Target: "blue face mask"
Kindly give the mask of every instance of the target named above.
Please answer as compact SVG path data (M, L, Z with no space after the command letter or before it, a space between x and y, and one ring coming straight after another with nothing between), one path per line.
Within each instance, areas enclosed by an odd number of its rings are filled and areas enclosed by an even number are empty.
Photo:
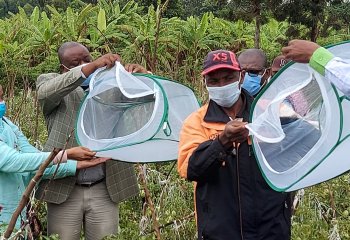
M81 85L81 87L85 90L87 90L89 88L89 84L91 80L93 74L90 74L84 81Z
M4 101L0 102L0 118L1 120L4 116L6 112L6 105Z
M255 96L259 91L261 89L261 85L260 85L263 75L251 76L247 73L246 72L242 86L246 91L248 91L251 96Z

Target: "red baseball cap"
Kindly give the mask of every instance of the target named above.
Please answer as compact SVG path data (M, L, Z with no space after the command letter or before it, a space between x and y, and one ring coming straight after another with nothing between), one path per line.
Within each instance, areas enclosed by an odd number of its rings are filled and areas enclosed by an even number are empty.
M217 51L212 51L208 53L204 61L203 68L201 75L206 75L211 72L215 70L225 68L240 71L240 67L235 55L232 51L222 50L215 50Z

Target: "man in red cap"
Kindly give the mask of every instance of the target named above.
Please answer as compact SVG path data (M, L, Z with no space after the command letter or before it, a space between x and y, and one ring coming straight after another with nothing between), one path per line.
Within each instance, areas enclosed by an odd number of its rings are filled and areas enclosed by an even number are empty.
M276 192L268 186L263 177L256 162L248 135L248 131L245 126L249 118L252 97L241 86L242 74L234 53L226 50L216 50L208 53L205 59L202 73L209 95L209 103L190 115L184 122L180 135L178 163L178 171L182 178L195 182L195 199L198 235L198 239L207 239L230 240L234 239L275 240L283 240L290 239L290 199L287 194Z

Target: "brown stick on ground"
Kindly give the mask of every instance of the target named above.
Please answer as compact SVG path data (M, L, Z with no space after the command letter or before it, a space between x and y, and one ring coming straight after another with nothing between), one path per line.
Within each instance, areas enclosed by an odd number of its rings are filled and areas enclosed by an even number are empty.
M175 222L179 222L193 218L194 219L195 214L193 211L192 213L180 219L173 220L169 222L159 226L159 229L161 229L169 226L173 224L175 224ZM155 232L154 231L154 230L147 232L145 233L148 234Z
M144 174L142 165L139 164L138 166L140 171L140 177L141 183L145 192L145 197L149 207L150 207L151 212L154 231L157 237L157 240L161 240L161 237L159 223L157 219L156 212L154 206L149 190L147 186L147 182L145 174Z
M58 149L54 149L49 156L41 165L39 169L26 188L23 194L20 202L18 206L12 216L4 235L4 239L8 239L11 235L13 231L16 224L16 222L19 216L29 201L31 193L36 185L41 179L45 170L48 166L53 160L56 155L57 155L59 151Z

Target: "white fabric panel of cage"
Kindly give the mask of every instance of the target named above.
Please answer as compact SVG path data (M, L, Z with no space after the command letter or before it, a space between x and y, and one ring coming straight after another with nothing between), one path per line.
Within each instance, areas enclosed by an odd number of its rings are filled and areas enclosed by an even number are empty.
M339 142L334 146L327 146L330 151L329 156L321 161L319 165L314 169L310 173L288 189L288 191L292 191L316 184L327 180L335 177L349 170L350 168L350 158L348 153L350 146L350 124L348 124L350 121L350 111L343 111L343 123L340 127L341 137L340 135ZM350 109L350 102L343 97L341 100L342 109ZM334 129L335 131L339 130L339 129Z
M180 129L183 121L188 115L199 108L198 102L192 90L181 84L155 76L147 75L133 75L125 71L119 63L111 69L100 69L94 74L90 83L90 91L81 106L77 122L76 133L79 144L98 152L98 156L105 156L124 161L133 162L146 162L174 160L177 156L177 149ZM163 150L167 152L159 154ZM154 158L150 157L153 152Z
M167 116L166 121L163 125L163 130L158 132L155 138L165 138L179 141L179 136L182 125L184 120L193 112L199 108L199 104L196 98L195 98L191 89L181 84L165 79L159 79L155 78L160 82L162 87L166 94L166 98L168 105L169 110Z
M134 76L126 71L120 62L116 62L115 66L111 69L101 68L94 72L91 80L89 86L90 91L89 96L92 97L107 89L109 89L112 87L118 87L125 97L132 98L143 97L149 95L154 94L154 88L153 83L149 82L143 82L139 80ZM94 89L98 86L100 90Z
M122 161L134 163L138 162L140 163L159 162L175 160L177 159L178 141L173 141L161 139L151 139L151 140L138 144L127 146L120 148L113 149L102 151L97 152L97 156L102 157L109 157L113 156L113 158Z
M251 117L251 123L247 126L253 136L253 148L264 177L272 188L279 191L290 191L316 184L338 175L350 169L347 163L336 164L342 159L337 145L340 139L346 137L350 132L349 127L343 124L349 117L348 99L343 98L342 106L338 104L343 95L320 75L305 64L294 63L288 65L278 73L253 103L253 113ZM347 43L342 46L338 45L329 49L334 53L340 53L343 57L350 54L350 45ZM346 139L340 144L349 144ZM327 169L327 173L321 171Z

